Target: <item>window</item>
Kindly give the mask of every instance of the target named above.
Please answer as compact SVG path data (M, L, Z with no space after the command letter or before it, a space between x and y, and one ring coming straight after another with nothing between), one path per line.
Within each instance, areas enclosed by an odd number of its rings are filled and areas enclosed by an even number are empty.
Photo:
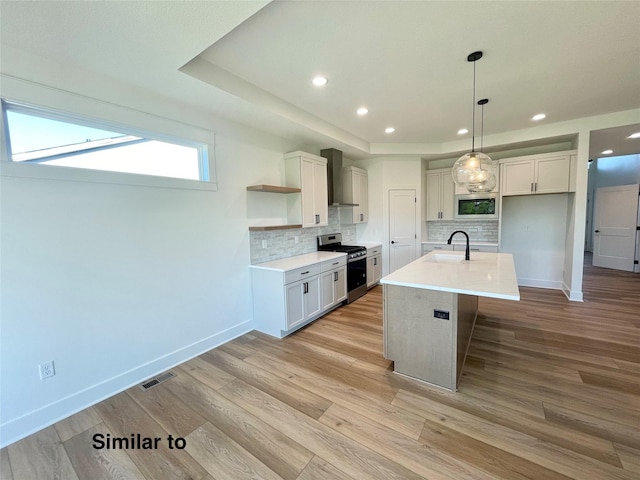
M127 128L103 125L98 122L55 112L3 102L9 155L10 162L25 164L39 164L116 172L202 181L208 181L207 154L207 144L191 143L149 135Z

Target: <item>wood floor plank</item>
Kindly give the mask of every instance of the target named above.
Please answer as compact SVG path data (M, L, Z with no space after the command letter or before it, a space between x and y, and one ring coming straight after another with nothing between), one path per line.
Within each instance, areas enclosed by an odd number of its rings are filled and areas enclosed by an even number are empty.
M545 401L544 404L545 418L551 422L562 425L566 425L574 429L616 442L636 449L640 449L640 424L623 424L611 422L593 415L588 415L569 408L564 408Z
M216 389L220 388L234 380L235 377L220 369L200 357L197 357L177 367L176 371L183 370L199 381L208 385L212 388Z
M89 407L53 425L59 436L60 440L64 442L76 435L85 431L101 422L100 418L96 411L91 407Z
M161 438L157 449L130 449L126 451L141 472L147 477L156 480L188 480L202 477L207 473L204 468L183 450L169 449L167 438L170 433L165 430L140 407L125 391L102 402L95 407L100 416L109 430L119 437L129 437L133 434L139 434L144 437Z
M0 450L0 477L4 480L14 480L9 458L8 449L4 448Z
M345 385L338 381L332 381L332 377L324 377L298 366L263 354L247 357L246 361L271 371L275 374L285 377L290 381L312 392L321 392L327 399L356 409L362 414L373 420L382 421L389 427L412 438L417 439L421 432L424 418L385 402L379 401L358 389Z
M440 450L428 448L421 442L398 433L366 418L353 411L334 403L320 418L320 422L385 456L426 478L433 479L453 479L488 480L494 477Z
M127 390L127 394L137 402L149 415L152 418L168 432L175 436L185 437L204 424L206 420L192 409L180 398L174 395L171 391L166 388L166 384L160 384L146 391L142 391L139 387L134 387Z
M619 456L624 469L631 472L635 472L640 479L640 449L635 449L625 445L615 444L614 445Z
M307 416L248 384L239 380L224 387L220 392L230 400L236 403L287 435L299 443L305 446L339 469L356 478L362 479L381 480L391 479L404 480L419 479L421 476L376 453L312 418Z
M279 476L213 425L207 422L188 436L186 449L214 478L229 479L281 480Z
M50 426L20 441L8 446L8 453L12 474L15 480L29 479L46 480L79 480L76 472L54 427Z
M225 352L217 350L206 352L202 357L216 366L237 378L264 391L287 404L314 418L318 418L332 402L323 397L297 387L290 382L263 370L257 368Z
M313 453L284 434L246 411L207 385L191 380L185 376L178 376L165 385L178 397L182 399L235 442L259 460L285 480L293 480L297 477L313 456Z
M427 421L419 440L431 448L438 449L475 466L497 479L512 480L565 480L569 477L548 469L536 463L529 461L471 437L460 433L443 425Z
M321 458L315 455L297 478L297 480L346 480L351 479L355 480L354 477L349 476Z
M632 378L628 375L628 379L606 375L597 374L592 372L580 371L579 373L582 380L586 384L597 386L608 389L640 396L640 383L637 378ZM638 398L638 405L640 405L640 398Z
M118 449L93 449L93 434L113 434L105 425L100 423L65 441L64 445L79 479L106 480L120 479L141 480L147 480L124 450Z
M542 441L532 436L470 415L443 405L431 400L400 390L394 403L409 409L413 408L416 413L423 413L428 421L446 426L470 437L540 465L548 469L567 476L576 480L581 480L585 478L603 480L624 479L629 480L633 479L633 475L607 463L601 462L548 442Z

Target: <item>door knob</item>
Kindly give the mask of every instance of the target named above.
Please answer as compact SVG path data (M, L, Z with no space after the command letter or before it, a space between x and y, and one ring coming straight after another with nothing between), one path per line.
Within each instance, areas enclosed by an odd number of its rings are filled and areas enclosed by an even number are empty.
M595 233L599 233L601 231L599 230L595 230Z
M392 240L391 243L391 244L395 244L396 242Z

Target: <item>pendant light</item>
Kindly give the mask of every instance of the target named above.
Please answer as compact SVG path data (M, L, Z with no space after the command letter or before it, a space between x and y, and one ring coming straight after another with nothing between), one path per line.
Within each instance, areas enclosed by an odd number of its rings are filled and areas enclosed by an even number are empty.
M455 163L452 169L452 177L454 182L468 191L472 193L481 192L487 192L495 188L496 180L493 168L493 160L481 151L479 152L475 151L475 111L476 99L475 85L476 81L475 62L483 57L482 51L477 51L468 55L467 61L474 63L473 82L472 132L472 148L470 152L460 157ZM478 102L483 108L488 101L486 98Z

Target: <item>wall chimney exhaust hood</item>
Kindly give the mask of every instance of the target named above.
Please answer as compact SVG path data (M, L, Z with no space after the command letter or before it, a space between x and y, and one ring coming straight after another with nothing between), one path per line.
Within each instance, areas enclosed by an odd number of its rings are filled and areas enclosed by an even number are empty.
M343 177L342 172L343 152L333 148L321 150L320 155L328 160L328 200L329 206L343 207L350 207L357 206L360 204L348 203L343 202Z

